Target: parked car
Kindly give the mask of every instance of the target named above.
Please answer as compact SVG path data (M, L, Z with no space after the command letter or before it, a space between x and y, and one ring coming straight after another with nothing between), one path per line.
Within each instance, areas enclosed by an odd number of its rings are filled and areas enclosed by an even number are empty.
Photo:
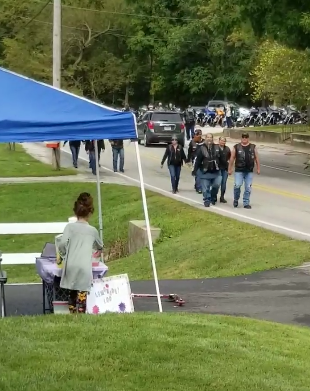
M169 143L174 134L178 139L179 144L184 147L184 130L185 128L183 119L181 113L170 111L155 111L148 111L140 116L137 122L138 138L139 145L143 139L143 141L145 148L151 144L156 143Z

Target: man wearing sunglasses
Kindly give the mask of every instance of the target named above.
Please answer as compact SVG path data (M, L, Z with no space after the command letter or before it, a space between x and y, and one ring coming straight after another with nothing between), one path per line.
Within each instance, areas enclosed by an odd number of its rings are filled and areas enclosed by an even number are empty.
M213 134L207 134L204 143L199 148L195 162L194 169L192 173L193 177L197 175L199 177L202 189L204 206L206 207L210 207L210 204L215 205L217 201L217 195L219 188L221 184L221 177L219 165L220 165L220 152L219 145L213 143Z
M232 173L233 166L235 163L235 167L234 200L233 205L235 208L238 207L238 202L240 198L242 185L244 184L243 205L245 209L251 209L250 200L251 190L253 178L253 173L255 165L256 165L257 174L260 174L260 164L257 149L255 145L249 142L249 134L245 132L242 135L241 142L235 145L231 152L231 156L229 164L228 174L231 175Z

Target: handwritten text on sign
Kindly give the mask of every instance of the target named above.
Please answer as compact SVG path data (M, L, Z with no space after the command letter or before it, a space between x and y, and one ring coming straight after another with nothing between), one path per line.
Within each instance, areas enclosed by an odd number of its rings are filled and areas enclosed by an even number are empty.
M108 312L119 312L117 313L133 312L134 310L129 281L127 274L125 274L94 280L91 290L87 297L87 313L94 314L100 314Z
M114 288L110 288L109 284L105 284L104 288L102 290L96 291L95 290L95 294L96 298L102 298L105 304L108 303L112 302L113 297L114 295L118 295L120 292L120 288L118 287Z

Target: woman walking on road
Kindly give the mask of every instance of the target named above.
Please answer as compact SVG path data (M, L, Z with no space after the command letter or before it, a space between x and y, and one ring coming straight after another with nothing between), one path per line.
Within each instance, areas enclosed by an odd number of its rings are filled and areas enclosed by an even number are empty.
M226 144L226 138L222 136L219 139L220 156L219 167L221 175L221 184L220 188L221 192L220 201L222 203L227 203L226 199L225 198L226 187L228 176L228 168L231 155L231 153L230 149Z
M186 156L184 150L182 146L178 144L178 140L176 136L173 136L171 144L167 146L167 147L161 162L161 169L167 159L167 165L170 173L172 189L172 193L175 194L179 191L178 189L182 165L186 162Z

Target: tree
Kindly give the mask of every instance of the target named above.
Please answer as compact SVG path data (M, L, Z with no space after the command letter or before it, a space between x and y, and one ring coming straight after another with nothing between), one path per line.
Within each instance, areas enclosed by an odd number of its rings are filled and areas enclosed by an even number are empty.
M129 49L123 35L128 23L124 17L117 16L112 12L126 10L127 6L123 0L108 0L95 2L98 8L94 10L90 8L86 12L83 7L91 7L94 3L79 0L74 2L68 1L63 1L62 56L62 85L70 90L98 100L119 100L116 96L123 88L123 98L125 94L125 90L130 91L130 85L137 74L137 65L128 55ZM13 27L2 41L3 56L2 65L15 71L46 82L51 82L52 70L52 28L51 7L47 7L39 16L28 25L22 24L22 29L14 34ZM15 7L5 14L6 20L17 19L22 9ZM26 21L31 20L30 16L34 11L30 1L24 5L23 11L25 15ZM106 13L95 12L102 8L111 13L107 20ZM7 27L7 22L1 22ZM72 4L76 8L70 8Z
M310 93L309 87L310 71L310 58L306 52L293 49L273 41L265 41L261 46L257 54L256 64L252 73L252 80L253 96L254 100L263 99L275 100L278 104L293 103L302 105L309 101Z
M307 103L309 82L308 73L309 61L307 49L310 45L310 3L303 0L292 2L281 0L158 0L63 0L62 59L62 87L93 99L115 104L129 101L134 104L147 103L154 100L185 105L189 103L204 104L212 97L238 99L250 92L250 83L256 100L264 97L286 101L292 100ZM52 3L41 12L43 0L2 0L0 4L0 64L10 69L48 83L52 82Z
M202 6L199 13L209 33L210 46L208 50L211 62L214 81L217 91L222 93L224 97L235 95L247 89L248 75L253 54L256 47L256 39L250 23L243 17L240 6L229 0L209 0L206 5Z

